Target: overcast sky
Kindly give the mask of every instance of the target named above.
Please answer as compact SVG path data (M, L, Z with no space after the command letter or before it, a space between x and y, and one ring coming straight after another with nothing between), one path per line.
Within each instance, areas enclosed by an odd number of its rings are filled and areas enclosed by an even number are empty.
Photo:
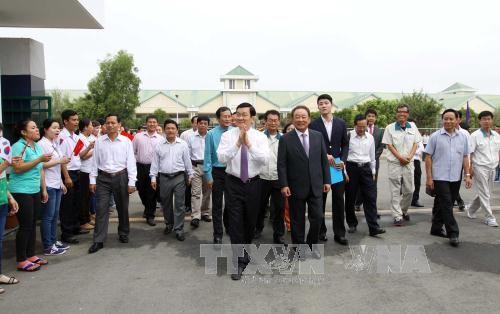
M46 88L83 89L98 70L97 61L123 48L133 54L142 81L141 89L221 89L220 76L239 64L260 77L257 88L263 90L310 90L410 92L421 89L427 92L437 92L458 81L478 89L480 93L500 93L500 1L490 0L461 1L442 0L397 1L393 0L339 1L299 0L247 0L197 1L105 0L103 30L20 29L0 28L0 37L30 37L44 43L46 64Z

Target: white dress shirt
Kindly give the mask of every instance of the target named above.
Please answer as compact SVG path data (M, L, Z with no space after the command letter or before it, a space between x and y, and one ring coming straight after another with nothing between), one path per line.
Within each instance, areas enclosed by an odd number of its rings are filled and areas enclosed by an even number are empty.
M270 151L270 156L269 161L262 169L260 176L261 179L273 181L274 180L278 180L277 162L278 148L279 146L278 133L276 134L267 136L268 143Z
M61 164L58 163L53 166L49 168L44 169L45 180L46 186L55 189L61 189L62 185L61 172ZM61 159L64 156L59 147L57 140L51 141L45 137L42 137L37 143L42 149L44 154L52 153L52 157L50 162Z
M134 155L132 143L128 138L122 135L118 135L113 142L106 133L106 135L101 136L97 139L94 147L93 160L94 160L90 175L90 184L96 184L96 180L99 170L109 173L115 173L124 169L127 169L128 175L128 186L135 187L135 183L137 179L136 161Z
M328 121L322 117L321 118L322 120L327 132L329 141L331 140L332 126L333 118L329 121Z
M182 133L180 136L181 139L187 142L190 136L191 137L196 131L191 128L183 132Z
M205 142L206 132L205 135L200 135L198 131L196 131L187 139L187 143L189 148L190 156L191 160L204 160Z
M361 136L358 135L355 130L350 130L349 148L347 160L348 162L363 163L370 163L370 167L373 175L377 174L376 173L375 145L373 136L367 132Z
M424 149L423 142L419 142L417 146L417 149L415 154L412 159L412 161L417 160L421 161L422 159L422 154L424 151Z
M222 136L217 152L217 155L219 162L228 164L225 172L239 178L240 177L241 145L239 148L236 144L240 135L240 129L236 127L225 132ZM269 162L270 154L267 138L263 133L252 128L247 131L250 146L248 149L248 177L252 178L256 176L261 172L263 167Z
M168 174L173 174L180 171L187 172L188 176L192 176L193 172L187 143L179 138L176 138L173 143L168 142L166 139L156 147L151 165L150 172L151 182L156 182L156 179L159 173Z
M132 142L135 156L137 162L143 164L151 164L152 162L154 152L158 144L162 143L166 139L160 135L156 131L151 135L147 132L142 132L137 134L136 134Z
M93 160L93 153L92 151L92 155L89 159L84 160L80 158L81 162L81 166L80 171L87 173L90 173L92 168ZM80 138L83 142L84 143L84 147L82 151L86 149L90 144L90 143L96 139L92 134L88 137L87 138L84 134L80 134Z
M60 139L60 146L62 153L66 156L71 158L70 162L67 165L67 170L72 171L79 171L81 167L81 161L79 156L74 156L74 149L79 139L78 135L74 133L70 134L70 133L65 127L60 133L59 137Z

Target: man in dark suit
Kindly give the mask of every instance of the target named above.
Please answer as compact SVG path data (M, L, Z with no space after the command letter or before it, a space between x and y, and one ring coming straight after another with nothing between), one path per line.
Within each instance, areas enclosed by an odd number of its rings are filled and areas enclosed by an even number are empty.
M320 229L324 216L321 208L323 193L327 193L330 189L330 174L326 149L321 134L308 128L310 117L310 110L304 106L297 106L292 111L292 117L295 130L282 136L279 142L277 167L278 167L278 179L282 195L289 198L291 226L291 236L293 244L307 244L311 247L318 242ZM306 202L308 207L309 232L305 241L305 218ZM315 257L320 258L319 252L313 251Z
M321 116L310 123L309 128L321 133L326 147L329 165L343 171L347 156L348 150L348 146L347 131L345 123L342 119L334 117L332 113L332 97L327 94L323 94L318 97L317 103ZM334 237L335 242L345 246L348 243L345 237L344 212L344 195L345 185L344 180L331 185L332 195L332 218ZM326 235L327 231L324 216L320 231L320 241L327 241ZM325 211L326 201L328 192L323 193L323 214ZM335 158L340 158L340 162L335 162Z
M382 142L383 134L383 130L378 127L375 124L377 120L378 115L375 109L368 108L365 113L366 121L367 119L367 127L366 132L370 133L374 137L375 145L376 172L375 177L375 193L377 190L377 184L378 174L380 162L380 157L383 151L385 146ZM355 204L355 210L360 212L360 207L363 201L362 196L358 191Z

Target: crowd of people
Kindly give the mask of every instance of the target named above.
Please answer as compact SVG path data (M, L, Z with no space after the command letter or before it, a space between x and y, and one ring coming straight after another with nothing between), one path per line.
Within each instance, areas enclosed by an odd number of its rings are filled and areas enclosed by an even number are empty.
M40 129L33 120L25 119L16 123L14 145L1 136L2 148L0 159L0 238L4 234L5 216L16 215L19 225L16 236L16 253L17 269L21 271L37 271L49 262L35 251L37 218L41 218L40 229L44 256L61 255L80 242L78 236L93 231L93 240L88 252L95 253L103 248L108 234L110 209L118 212L118 240L124 244L129 242L129 196L137 190L144 208L143 216L147 225L154 226L157 207L164 211L165 235L173 233L178 241L185 241L185 215L190 213L190 227L194 230L202 223L213 223L213 244L220 245L226 232L232 244L249 244L260 237L264 229L266 215L271 219L274 244L286 245L285 232L291 231L291 244L308 245L311 249L310 253L298 252L301 258L321 258L314 244L328 241L325 211L332 210L333 241L341 245L348 245L347 233L356 233L359 222L355 212L363 208L369 236L379 236L387 231L380 225L377 204L377 183L381 154L386 147L390 206L394 226L403 227L410 219L409 206L420 207L419 190L422 172L420 163L425 163L426 177L426 193L434 197L430 235L447 238L452 246L459 246L459 229L453 213L454 202L460 200L459 191L463 180L466 188L475 187L474 197L465 211L472 220L482 208L487 226L498 227L490 203L493 181L499 178L500 135L493 129L493 114L486 110L478 115L480 128L471 134L461 128L459 112L447 108L442 114L442 128L430 135L421 136L416 121L410 120L410 107L404 104L397 105L396 120L382 130L377 125L377 112L371 109L347 122L332 114L332 96L324 94L316 99L320 117L311 121L310 108L299 105L291 111L291 120L280 132L281 116L277 110L268 110L264 116L263 130L255 129L256 110L250 103L241 103L233 113L228 107L218 107L216 113L217 125L209 131L211 120L206 116L192 117L192 128L180 134L176 120L166 119L161 126L154 115L147 116L144 127L133 136L123 131L119 114L112 113L98 122L79 117L77 112L68 109L62 112L61 121L46 119ZM236 271L231 276L233 280L239 280L250 259L245 252L233 260ZM12 276L0 275L0 284L14 284L20 282ZM331 208L325 202L331 192ZM309 226L306 235L306 212ZM348 131L348 124L352 123L353 130Z

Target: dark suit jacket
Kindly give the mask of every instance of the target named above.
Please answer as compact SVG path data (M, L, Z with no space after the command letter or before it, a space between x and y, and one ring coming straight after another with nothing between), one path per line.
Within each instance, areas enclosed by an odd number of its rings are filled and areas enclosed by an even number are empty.
M315 130L319 132L323 135L324 142L326 146L327 152L329 154L336 158L340 157L342 161L346 162L347 158L348 150L348 146L347 131L345 123L342 119L335 117L332 121L332 128L331 139L329 142L327 132L321 117L320 117L310 122L309 128Z
M382 153L385 146L386 145L382 144L383 132L379 127L375 126L374 127L373 134L375 145L375 158L378 160L380 157Z
M299 199L308 199L311 190L315 197L322 197L323 189L323 184L331 184L330 171L326 154L326 148L321 134L313 130L309 129L309 158L307 157L300 139L296 131L292 131L283 135L280 139L279 144L277 166L278 170L279 184L281 188L288 186L290 189L293 197Z

